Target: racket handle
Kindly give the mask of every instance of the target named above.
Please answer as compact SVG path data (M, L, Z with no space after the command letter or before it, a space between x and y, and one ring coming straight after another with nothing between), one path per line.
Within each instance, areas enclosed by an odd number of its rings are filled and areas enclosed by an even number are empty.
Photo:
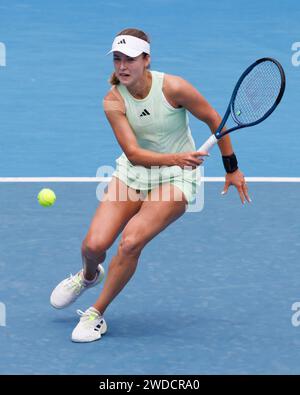
M217 137L216 139L215 135L211 135L207 140L197 151L204 151L209 152L214 145L218 142Z

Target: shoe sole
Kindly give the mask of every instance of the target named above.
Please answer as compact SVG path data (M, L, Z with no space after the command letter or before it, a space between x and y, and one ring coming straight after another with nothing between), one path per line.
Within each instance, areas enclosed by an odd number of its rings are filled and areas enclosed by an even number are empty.
M107 326L105 331L101 333L101 335L98 339L88 340L79 340L73 339L71 336L71 341L75 343L88 343L96 341L101 340L102 336L104 336L107 332Z
M88 343L97 341L101 340L102 336L103 336L107 333L105 331L99 338L91 340L76 340L71 338L71 341L74 343Z
M51 303L51 299L50 302L51 306L55 308L56 309L61 310L69 306L74 303L77 299L74 300L70 303L66 305L60 306L55 305L52 301Z

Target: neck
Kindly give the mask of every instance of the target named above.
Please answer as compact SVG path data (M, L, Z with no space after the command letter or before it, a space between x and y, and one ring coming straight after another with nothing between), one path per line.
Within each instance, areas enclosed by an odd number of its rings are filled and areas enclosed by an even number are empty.
M128 85L127 89L132 96L138 99L142 99L148 96L149 93L151 88L152 82L152 77L151 73L146 70L143 76L140 80L136 82L136 84L129 87Z

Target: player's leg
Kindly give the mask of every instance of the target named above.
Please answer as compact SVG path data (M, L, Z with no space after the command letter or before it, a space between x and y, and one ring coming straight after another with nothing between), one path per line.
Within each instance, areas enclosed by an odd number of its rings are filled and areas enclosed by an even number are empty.
M111 261L102 292L93 307L103 314L107 307L111 302L127 283L135 272L140 254L146 244L170 224L181 216L186 211L186 200L181 190L174 185L164 184L151 191L148 200L144 201L138 213L129 221L124 229L117 253ZM170 198L166 201L162 201L162 191L170 190Z
M102 200L97 209L85 238L83 241L81 250L83 263L83 269L84 277L88 280L93 280L95 276L98 265L104 261L106 256L106 252L114 242L130 218L138 212L142 204L139 194L117 178L113 177Z
M87 289L95 286L101 282L104 276L104 270L101 264L105 258L106 251L113 243L128 221L140 208L142 204L138 194L132 189L127 187L123 182L118 179L113 177L101 202L97 209L86 237L82 244L83 269L76 274L62 281L56 286L51 295L50 300L53 307L58 308L63 308L68 306L72 303Z

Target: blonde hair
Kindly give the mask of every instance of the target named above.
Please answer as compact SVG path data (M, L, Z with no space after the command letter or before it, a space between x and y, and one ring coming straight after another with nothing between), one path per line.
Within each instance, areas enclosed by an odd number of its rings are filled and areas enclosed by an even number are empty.
M142 39L146 41L150 44L150 40L148 35L144 32L140 30L133 28L127 28L118 33L116 36L123 35L129 35ZM118 85L120 82L115 73L116 72L113 72L109 80L109 83L114 86L114 85ZM149 56L148 54L144 53L143 54L144 57ZM150 68L150 64L149 66L146 68Z

